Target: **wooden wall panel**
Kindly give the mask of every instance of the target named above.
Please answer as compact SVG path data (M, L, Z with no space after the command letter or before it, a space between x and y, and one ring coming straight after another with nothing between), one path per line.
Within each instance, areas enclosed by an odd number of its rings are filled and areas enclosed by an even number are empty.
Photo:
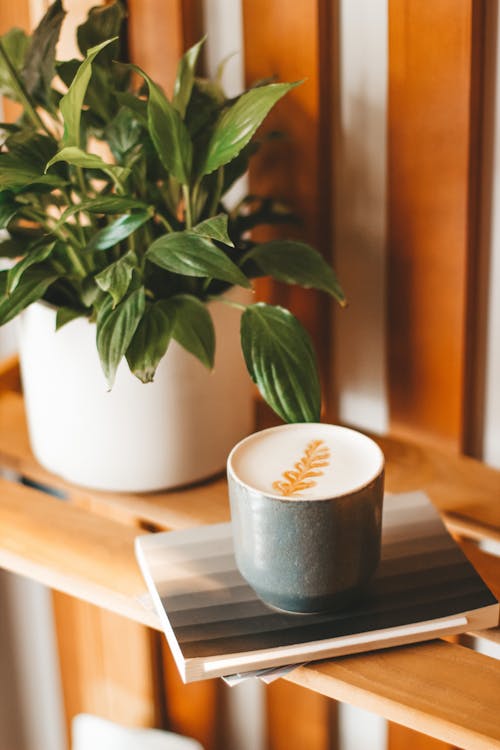
M147 0L128 0L129 26L129 47L131 60L140 66L171 95L178 61L183 52L202 37L202 21L201 0Z
M159 634L124 618L58 592L52 592L67 730L69 736L72 718L78 713L86 712L112 720L127 726L140 727L163 726L162 709L159 699L156 660Z
M261 132L283 131L287 138L264 147L252 162L250 172L250 189L252 193L275 196L285 200L302 221L302 227L259 230L258 239L280 236L301 238L316 246L328 259L332 256L331 239L331 149L330 106L332 67L330 41L333 30L331 21L332 5L324 0L317 2L300 1L291 3L280 0L243 0L244 26L245 72L247 84L274 75L281 81L295 81L305 79L304 83L281 100L266 120ZM325 295L264 281L258 284L259 297L290 307L312 334L319 356L324 383L329 379L328 355L330 336L330 303Z
M464 392L466 352L466 314L470 207L474 197L469 191L471 147L475 138L471 107L475 31L473 27L473 6L482 5L471 0L438 0L430 4L416 0L389 0L389 116L388 139L389 161L389 304L388 325L390 414L392 428L457 449L461 446L464 417Z

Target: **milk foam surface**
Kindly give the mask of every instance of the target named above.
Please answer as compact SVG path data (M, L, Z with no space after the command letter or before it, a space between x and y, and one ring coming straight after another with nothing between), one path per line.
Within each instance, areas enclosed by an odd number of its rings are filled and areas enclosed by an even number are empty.
M285 425L256 433L238 444L231 454L229 460L229 467L235 477L247 485L268 495L304 499L317 499L340 496L364 486L380 473L384 461L382 452L372 440L353 430L334 425L306 423Z

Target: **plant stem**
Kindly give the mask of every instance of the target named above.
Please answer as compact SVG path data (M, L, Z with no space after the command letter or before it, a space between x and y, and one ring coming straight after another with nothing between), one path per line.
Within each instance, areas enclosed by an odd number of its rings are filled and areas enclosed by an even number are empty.
M7 53L1 40L0 41L0 56L3 60L8 71L14 88L26 112L35 126L42 129L52 138L53 136L46 126L37 112L34 105L31 101L22 81L19 76Z
M185 206L185 221L187 230L192 228L192 217L191 208L190 193L189 186L183 183L182 188Z
M167 219L161 214L157 212L156 215L157 219L163 224L169 233L173 233L174 231L171 225Z

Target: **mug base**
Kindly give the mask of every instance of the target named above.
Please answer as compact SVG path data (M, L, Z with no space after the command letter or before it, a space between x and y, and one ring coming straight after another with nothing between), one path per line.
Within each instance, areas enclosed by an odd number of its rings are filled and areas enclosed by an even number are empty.
M277 596L252 587L261 600L268 606L277 611L287 614L312 615L323 614L335 611L340 611L350 606L362 597L365 591L366 583L354 588L336 593L332 595L324 595L312 597L287 597Z

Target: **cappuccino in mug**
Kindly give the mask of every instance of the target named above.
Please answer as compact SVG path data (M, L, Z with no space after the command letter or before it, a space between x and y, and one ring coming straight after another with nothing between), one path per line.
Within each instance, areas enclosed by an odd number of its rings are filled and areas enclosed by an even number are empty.
M358 594L374 572L379 562L384 470L384 457L376 443L359 432L339 426L317 423L283 425L256 433L238 443L229 455L227 468L236 562L243 576L264 601L278 608L294 612L316 612L343 606Z

